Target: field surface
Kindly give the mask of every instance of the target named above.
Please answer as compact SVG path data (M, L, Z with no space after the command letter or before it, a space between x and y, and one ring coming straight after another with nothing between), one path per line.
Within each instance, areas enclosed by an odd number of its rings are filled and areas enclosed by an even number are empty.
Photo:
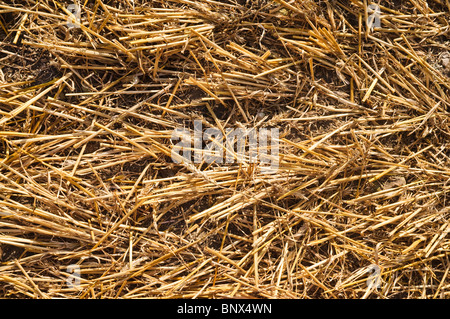
M47 0L0 0L0 298L323 298L332 299L355 298L450 298L450 25L450 2L446 0L371 1L207 0L89 0L78 2ZM270 153L278 166L268 173L261 161L255 162L219 138L200 136L200 144L218 146L231 161L182 161L174 155L176 129L184 129L189 142L195 143L194 123L201 123L202 129L226 134L231 130L278 131L278 153ZM246 140L244 150L250 151L250 140Z

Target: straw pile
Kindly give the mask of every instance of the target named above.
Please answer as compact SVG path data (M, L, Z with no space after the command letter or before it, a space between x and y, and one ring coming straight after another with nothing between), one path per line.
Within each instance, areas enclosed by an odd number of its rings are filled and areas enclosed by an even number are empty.
M381 26L371 30L367 25L369 1L210 0L87 0L81 3L80 25L68 9L70 1L42 0L0 0L0 297L8 298L449 298L450 294L450 197L450 105L449 0L380 1ZM279 128L280 160L278 172L264 175L252 163L206 164L176 164L171 158L171 135L175 128L193 129L194 120L201 120L204 128ZM379 274L380 286L367 284L373 274ZM79 286L72 270L80 270Z

